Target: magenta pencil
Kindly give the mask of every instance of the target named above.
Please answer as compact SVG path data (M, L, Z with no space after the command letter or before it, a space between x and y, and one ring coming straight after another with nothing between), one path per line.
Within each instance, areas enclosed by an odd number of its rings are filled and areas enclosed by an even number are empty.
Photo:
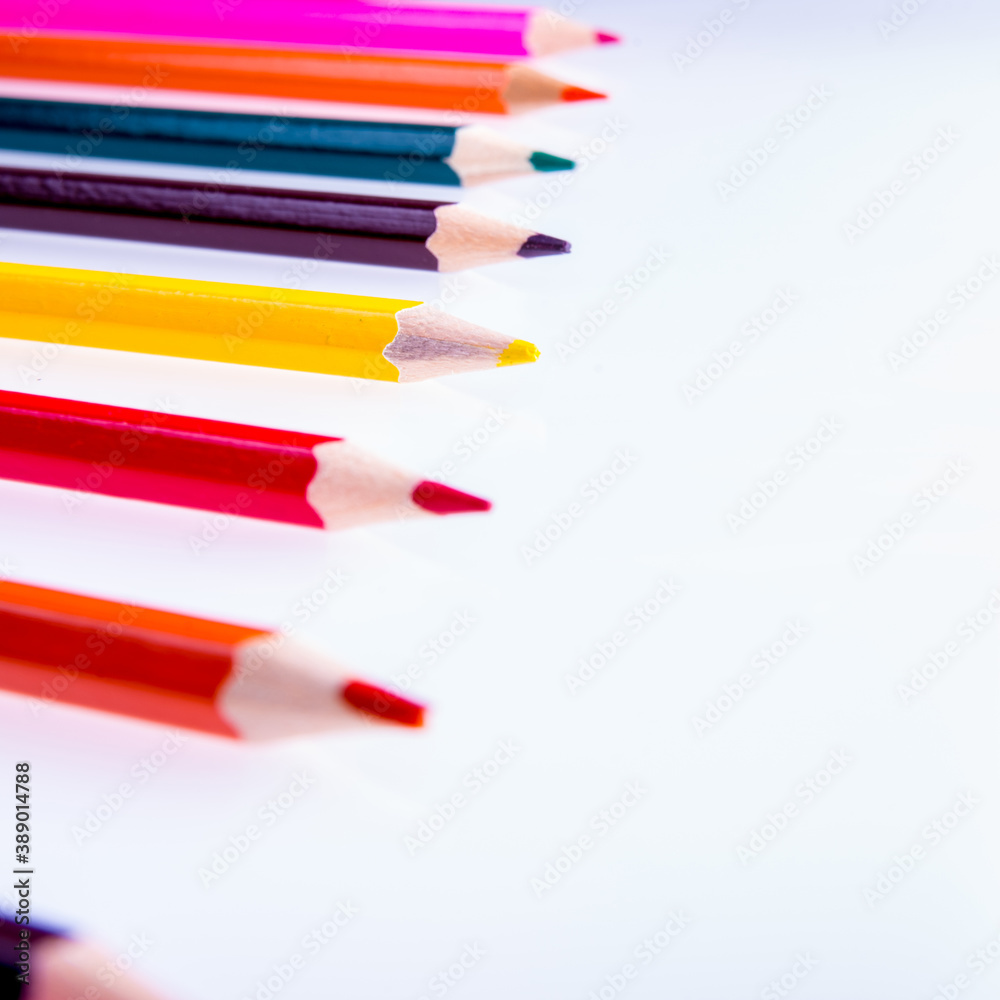
M38 0L5 0L0 6L0 28L35 35L40 27L47 31L277 43L354 49L423 52L472 53L503 57L540 56L575 48L618 41L617 36L571 21L554 11L537 7L518 8L412 3L402 5L395 0L170 0L76 0L39 5ZM43 10L44 24L38 24L39 12Z

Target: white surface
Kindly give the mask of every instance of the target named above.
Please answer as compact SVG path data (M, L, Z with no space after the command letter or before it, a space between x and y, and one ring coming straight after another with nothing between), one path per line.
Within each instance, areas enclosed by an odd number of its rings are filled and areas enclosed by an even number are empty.
M0 553L20 578L269 626L286 619L364 674L386 680L419 663L412 691L435 707L426 732L367 731L256 749L193 736L146 782L134 776L167 735L154 727L58 707L32 718L21 698L0 696L2 758L34 761L39 908L120 952L137 932L154 942L135 968L168 995L202 1000L269 999L257 986L298 952L306 964L280 991L281 1000L589 997L633 961L628 998L766 997L784 974L802 1000L926 998L964 974L961 997L988 998L1000 988L1000 961L978 974L966 958L998 939L996 618L970 643L957 631L1000 584L999 279L957 312L947 297L1000 247L997 6L928 0L887 40L876 24L893 13L889 1L737 3L721 37L681 73L672 57L724 4L588 2L575 15L625 34L629 44L547 62L573 79L612 89L614 101L555 109L500 126L555 152L588 149L611 117L626 130L539 214L538 228L575 241L571 258L510 264L455 278L322 264L304 286L444 299L462 316L540 343L539 365L414 386L362 385L321 377L67 349L30 390L350 436L390 458L497 501L493 515L387 526L333 537L245 520L197 556L188 544L205 515L95 498L69 513L57 491L0 485ZM282 284L296 281L290 261L3 233L6 259ZM584 689L570 696L565 679L664 579L683 589ZM303 770L316 782L219 881L203 887L197 873ZM784 289L795 303L700 399L689 403L682 388ZM403 841L508 739L520 750L414 858ZM705 735L692 724L792 621L809 632ZM514 220L545 192L545 177L468 192L463 201ZM961 655L906 707L896 689L929 654L954 640ZM950 310L945 330L899 373L886 356L940 307ZM540 900L530 885L570 842L589 832L597 845ZM852 244L843 226L896 177L906 186L886 215ZM586 511L545 555L528 566L521 548L574 501ZM772 135L779 148L736 195L724 201L715 184ZM776 496L736 534L726 517L778 470L789 477ZM864 575L853 559L906 511L915 526ZM135 792L95 835L78 844L72 831L125 780ZM863 892L917 843L926 854L884 899L869 907ZM568 360L555 349L607 298L619 311ZM748 864L737 849L789 802L798 809L786 829ZM315 957L301 942L346 900L360 913ZM649 965L633 954L677 909L692 921ZM632 781L647 791L604 838L590 824ZM0 382L18 390L35 345L0 343ZM967 791L979 804L936 846L921 833ZM622 449L636 461L595 504L580 492ZM468 612L476 622L435 664L420 660L422 646ZM911 500L956 461L970 470L925 514ZM944 127L959 136L918 181L904 167ZM629 301L614 290L657 249L671 258ZM827 420L841 429L799 470L785 457ZM791 138L776 123L824 86L832 95ZM315 616L298 603L336 569L351 579ZM486 953L451 989L436 979L473 943ZM838 752L851 761L810 803L803 787ZM461 442L479 430L489 439L473 454Z

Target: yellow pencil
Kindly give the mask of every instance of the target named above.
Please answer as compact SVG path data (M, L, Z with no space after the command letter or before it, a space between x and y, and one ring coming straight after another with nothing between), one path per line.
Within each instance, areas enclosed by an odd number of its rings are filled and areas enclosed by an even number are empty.
M0 263L0 337L402 382L415 381L441 375L526 363L536 360L539 350L527 341L511 339L416 301L29 265Z

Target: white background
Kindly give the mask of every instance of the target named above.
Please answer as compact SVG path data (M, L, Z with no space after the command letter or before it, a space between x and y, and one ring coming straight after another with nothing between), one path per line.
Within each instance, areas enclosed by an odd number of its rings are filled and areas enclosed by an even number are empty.
M963 974L962 998L997 996L1000 970L973 971L966 958L1000 936L997 847L997 634L995 619L967 643L958 630L1000 584L999 279L958 310L948 296L1000 248L1000 71L995 3L928 0L885 39L877 22L893 13L889 1L731 3L732 23L682 71L673 57L724 5L682 0L667 4L586 0L575 16L625 34L628 44L549 60L552 71L614 97L490 123L543 149L593 160L569 185L539 175L458 194L466 203L509 219L539 208L537 228L574 241L571 257L512 263L452 278L322 263L301 287L445 300L457 314L540 344L539 364L409 387L68 348L27 385L19 374L38 349L28 342L0 342L0 383L6 388L347 436L402 464L495 500L492 515L398 524L337 535L244 520L196 555L204 514L96 497L69 511L59 490L0 484L0 560L17 579L259 625L278 626L334 570L350 582L299 630L364 675L385 681L421 663L412 692L434 706L426 731L374 729L259 748L194 736L143 784L134 775L167 732L140 723L56 705L34 717L21 697L0 695L2 760L34 763L36 910L119 953L137 932L153 941L135 970L169 997L249 999L346 900L360 913L279 992L283 1000L443 996L440 975L473 943L486 954L448 993L458 998L586 998L632 961L628 998L760 998L782 975L801 999L927 998ZM2 232L5 260L288 285L292 260ZM204 886L197 873L303 770L316 784L219 880ZM663 580L680 584L680 593L580 692L565 681ZM508 739L519 753L414 857L404 843ZM784 289L795 304L694 402L682 391ZM584 833L596 846L540 898L530 882ZM960 653L905 706L898 686L949 641ZM888 357L940 307L949 310L942 331L896 372ZM527 561L524 547L574 501L585 511L542 557ZM73 831L125 780L135 792L97 833L79 842ZM777 495L736 531L726 517L778 470L788 475ZM884 215L853 241L844 227L897 178L905 187ZM742 673L756 675L754 686L704 734L693 725ZM809 631L765 676L749 665L792 621ZM646 793L603 838L590 824L632 781ZM771 136L779 143L766 162L728 197L717 185ZM907 511L916 522L870 569L854 559ZM594 504L580 492L622 449L636 461ZM462 612L476 625L432 665L419 652ZM634 952L678 910L691 922L647 965ZM568 358L557 350L606 298L618 311ZM937 846L924 831L966 792L978 803ZM378 185L256 174L237 181L378 192ZM924 856L881 900L864 895L915 844ZM828 419L841 429L800 470L786 458ZM755 857L737 853L788 802L796 815ZM905 169L942 128L958 137L917 180ZM969 469L926 513L913 503L953 462ZM817 87L833 95L790 137L777 128ZM838 751L851 762L810 802L800 787ZM671 259L634 295L615 291L656 249ZM504 422L473 455L461 445L499 409ZM627 127L604 151L595 141L611 118ZM398 188L413 197L454 197L454 189ZM799 953L817 963L802 979L791 975ZM211 172L163 168L170 175L210 179Z

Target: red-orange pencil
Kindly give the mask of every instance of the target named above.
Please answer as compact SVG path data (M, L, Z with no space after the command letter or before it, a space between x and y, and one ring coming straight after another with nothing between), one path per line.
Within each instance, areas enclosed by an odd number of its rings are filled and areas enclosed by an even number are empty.
M240 739L256 740L301 735L338 728L358 713L407 726L423 724L423 707L355 678L326 656L292 639L286 629L276 632L182 615L9 581L0 581L0 687L32 697L38 702L62 702Z

